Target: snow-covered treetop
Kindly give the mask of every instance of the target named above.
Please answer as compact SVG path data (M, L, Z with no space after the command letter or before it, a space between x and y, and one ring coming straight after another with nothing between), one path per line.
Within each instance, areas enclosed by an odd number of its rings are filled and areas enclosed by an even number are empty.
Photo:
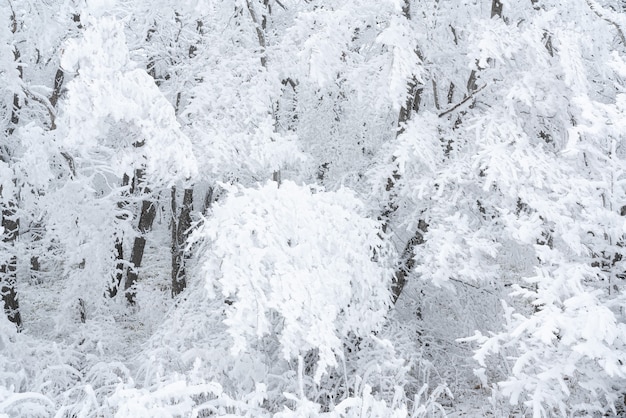
M170 184L190 177L197 171L191 148L191 143L181 130L172 106L160 92L153 79L145 70L138 68L130 59L122 24L112 17L92 18L86 17L87 28L82 38L67 40L61 63L64 70L78 75L68 85L68 100L64 103L63 114L59 127L63 130L62 140L65 147L78 155L108 154L114 172L119 175L130 173L141 164L145 164L148 179L153 182Z

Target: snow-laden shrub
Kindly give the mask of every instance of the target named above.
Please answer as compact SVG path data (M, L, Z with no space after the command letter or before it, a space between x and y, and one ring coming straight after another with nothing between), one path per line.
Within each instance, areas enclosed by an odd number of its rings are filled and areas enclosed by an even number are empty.
M70 366L62 365L67 358L62 359L57 348L53 345L45 347L40 341L24 333L18 333L14 324L8 321L5 315L0 315L0 417L37 417L50 416L56 408L55 402L51 393L61 386L71 385L75 383L68 377L67 370Z
M228 198L215 208L194 236L194 241L203 243L199 254L207 288L211 296L222 298L227 302L225 323L233 340L232 354L242 353L248 345L248 341L271 335L278 339L284 359L291 359L313 350L319 354L315 378L317 383L329 367L337 366L336 356L342 356L342 340L349 335L365 336L381 326L390 303L390 250L383 246L380 222L367 218L362 203L349 191L325 192L287 182L279 185L273 181L255 189L233 187Z
M48 416L54 409L54 404L51 399L44 395L30 390L29 385L29 373L27 360L30 353L16 329L15 324L11 323L4 315L0 315L0 418L17 416L24 417L31 417Z
M314 349L319 353L318 368L314 376L317 382L327 369L337 365L336 356L342 352L342 339L350 334L364 337L381 326L389 305L390 272L388 263L390 252L382 246L380 223L367 218L362 203L348 191L328 192L317 191L288 182L279 186L272 181L256 189L234 188L224 203L216 207L193 238L202 242L201 254L207 289L212 296L224 298L231 306L227 307L225 322L233 339L233 353L239 353L246 348L248 340L274 334L279 341L284 358L290 359Z

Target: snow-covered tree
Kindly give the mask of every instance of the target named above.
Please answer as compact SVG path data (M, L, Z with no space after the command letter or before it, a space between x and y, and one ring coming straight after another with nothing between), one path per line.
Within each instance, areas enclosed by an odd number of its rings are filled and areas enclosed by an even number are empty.
M64 49L62 64L65 71L76 75L67 85L67 99L62 101L57 130L57 145L72 162L73 172L70 180L46 198L61 201L66 208L50 212L48 228L54 231L63 250L72 256L65 267L80 266L75 272L85 286L102 291L111 283L101 278L116 276L115 268L128 269L125 283L113 283L128 290L127 297L132 301L137 268L141 266L146 243L145 235L150 229L157 212L157 195L164 189L189 178L195 173L195 162L190 143L177 121L172 106L159 91L152 77L131 60L121 23L110 17L97 18L82 14L83 24L87 26L83 38L69 40ZM121 258L122 243L128 251L128 243L132 243L130 259ZM95 278L97 282L89 282L86 277ZM75 228L79 233L68 233ZM138 206L135 213L133 203Z
M234 189L224 203L214 208L196 235L196 239L204 238L201 262L207 290L211 296L223 299L228 305L225 322L234 341L232 351L236 354L246 349L248 342L269 335L279 340L282 354L286 360L303 356L312 349L317 351L318 363L314 381L318 381L329 367L338 367L337 358L343 355L342 340L352 337L364 338L381 327L389 306L390 254L381 239L379 223L365 217L363 206L349 191L325 192L285 181L279 188L275 181L257 189Z

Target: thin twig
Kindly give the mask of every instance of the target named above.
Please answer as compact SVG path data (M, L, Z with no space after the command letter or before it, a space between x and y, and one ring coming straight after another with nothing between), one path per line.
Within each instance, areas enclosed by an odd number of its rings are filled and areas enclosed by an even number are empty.
M466 97L460 102L456 104L449 109L443 112L438 115L440 118L452 112L470 100L474 98L477 93L478 93L486 87L486 85L483 85L483 86L475 90L469 95Z

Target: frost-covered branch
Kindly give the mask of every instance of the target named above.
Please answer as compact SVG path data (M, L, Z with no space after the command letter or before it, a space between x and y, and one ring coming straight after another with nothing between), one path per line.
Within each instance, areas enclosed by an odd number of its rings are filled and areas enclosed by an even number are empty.
M486 86L487 85L483 85L483 86L475 90L470 94L466 96L463 100L453 106L449 109L443 112L438 114L439 118L443 117L452 112L475 97L476 94L483 90Z
M267 44L265 30L265 18L260 18L254 6L250 0L246 0L246 4L252 20L254 24L258 39L258 42L261 49L261 65L265 68L267 65L267 61L266 50Z
M25 87L23 87L23 91L26 96L30 99L39 103L45 107L48 113L50 121L50 130L56 130L56 112L53 106L48 98Z
M597 16L611 25L615 28L617 32L621 42L623 46L626 46L626 37L621 27L617 22L621 17L617 14L607 10L593 0L585 0L590 8Z

